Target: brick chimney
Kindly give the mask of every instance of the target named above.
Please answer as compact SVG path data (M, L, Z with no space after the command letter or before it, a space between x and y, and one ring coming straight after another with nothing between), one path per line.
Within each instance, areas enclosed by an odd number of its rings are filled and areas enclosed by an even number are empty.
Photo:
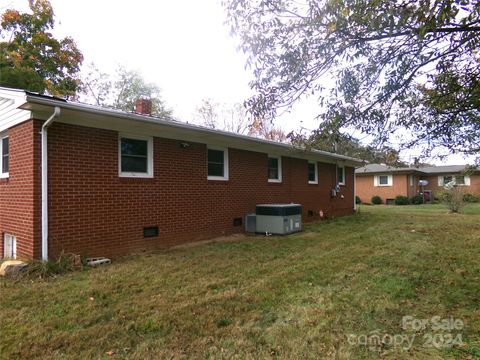
M141 99L137 99L135 105L135 112L139 114L151 116L152 112L152 101L149 99L145 99L139 98Z

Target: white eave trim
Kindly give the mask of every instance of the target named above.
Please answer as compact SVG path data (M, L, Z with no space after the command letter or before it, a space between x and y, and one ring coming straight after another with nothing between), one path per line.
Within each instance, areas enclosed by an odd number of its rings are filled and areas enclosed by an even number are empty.
M292 157L329 163L340 163L346 166L355 167L364 165L363 161L350 157L317 150L309 151L289 145L232 133L205 128L185 123L158 118L154 118L137 114L124 112L118 110L106 109L84 104L72 103L31 95L27 95L27 103L21 108L40 113L51 114L51 107L57 106L65 110L64 115L69 111L86 113L91 115L89 120L87 116L80 116L75 119L65 116L58 122L63 122L124 132L130 132L133 125L137 133L144 131L146 135L163 137L181 140L186 140L223 147L227 147L270 154L274 155ZM122 123L117 119L123 119L130 123ZM98 121L98 117L103 117L104 121ZM144 127L139 127L137 123L143 123ZM113 118L115 121L108 121L107 118ZM91 117L97 117L96 122Z

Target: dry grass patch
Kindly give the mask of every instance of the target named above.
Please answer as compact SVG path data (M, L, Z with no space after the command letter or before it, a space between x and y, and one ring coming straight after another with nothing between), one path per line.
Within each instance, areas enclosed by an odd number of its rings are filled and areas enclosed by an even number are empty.
M363 207L359 215L306 226L306 232L284 237L239 237L237 241L217 241L135 257L121 259L106 267L71 273L49 280L0 280L0 358L121 359L192 358L312 358L474 358L480 356L480 313L478 309L478 296L480 292L480 238L478 230L480 206L471 205L461 214L452 216L441 206L399 207ZM426 331L420 331L410 350L381 343L374 351L363 345L350 345L347 336L367 334L377 330L380 334L408 334L401 327L401 320L406 314L422 320L436 316L461 319L465 324L461 332L464 345L451 348L439 349L424 346Z

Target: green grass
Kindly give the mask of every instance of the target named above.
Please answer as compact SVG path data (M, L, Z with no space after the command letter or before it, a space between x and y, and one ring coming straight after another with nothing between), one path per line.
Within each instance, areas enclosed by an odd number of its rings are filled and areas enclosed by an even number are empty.
M289 359L348 358L435 359L480 357L480 205L468 205L462 214L450 214L440 205L427 206L362 206L358 215L310 225L302 233L284 237L237 237L232 241L215 242L121 259L106 267L74 272L48 280L0 280L0 358L99 359L105 358L136 359L185 358L284 358ZM403 315L425 320L434 317L461 319L465 326L460 330L440 331L438 336L461 334L463 344L449 349L426 347L431 326L416 333L401 326ZM350 343L360 335L383 335L416 336L411 350L383 343L374 348Z

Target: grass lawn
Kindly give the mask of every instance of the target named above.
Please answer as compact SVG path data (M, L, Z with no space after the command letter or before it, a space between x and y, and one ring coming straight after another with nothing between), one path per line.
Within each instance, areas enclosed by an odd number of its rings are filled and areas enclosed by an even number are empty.
M376 358L407 359L480 358L480 205L469 205L462 214L450 214L440 205L422 206L362 206L358 215L307 225L304 232L286 237L235 237L233 241L215 242L121 259L106 267L75 272L47 280L0 280L0 358L96 359L109 358L140 359L185 358L306 358ZM405 316L410 316L404 330L401 322ZM419 322L427 319L422 329ZM374 343L378 337L384 343ZM413 345L408 349L407 338Z

